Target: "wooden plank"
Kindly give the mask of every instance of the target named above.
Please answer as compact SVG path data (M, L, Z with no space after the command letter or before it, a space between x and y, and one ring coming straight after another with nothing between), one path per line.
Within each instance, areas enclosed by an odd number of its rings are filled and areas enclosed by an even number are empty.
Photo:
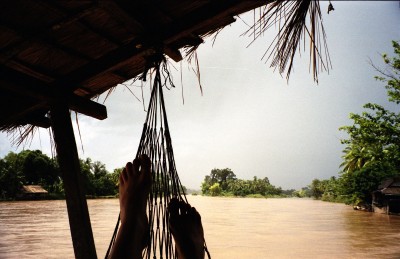
M68 101L68 105L70 109L78 112L91 117L101 120L103 120L107 118L107 111L106 106L87 99L86 98L74 95L71 95L71 97Z
M57 158L62 174L68 212L70 228L74 249L75 257L79 259L91 259L97 258L93 236L88 209L84 191L82 178L76 144L69 112L67 104L60 102L51 104L51 116L52 126L57 153Z

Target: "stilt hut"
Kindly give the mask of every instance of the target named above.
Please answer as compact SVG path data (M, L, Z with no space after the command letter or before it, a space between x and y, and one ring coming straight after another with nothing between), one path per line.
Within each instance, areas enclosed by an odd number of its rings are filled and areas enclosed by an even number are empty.
M139 76L147 69L148 60L156 52L164 55L177 62L185 57L180 53L184 49L191 53L202 43L205 37L216 32L235 21L237 15L262 6L260 16L251 30L256 38L267 28L270 23L286 17L288 22L279 27L281 31L274 46L273 63L278 66L281 73L288 64L290 72L292 58L299 45L301 37L309 34L310 40L312 63L315 69L322 52L317 51L318 40L324 37L313 37L319 27L320 14L318 1L293 1L191 0L144 0L132 1L124 0L76 1L14 0L0 2L0 131L18 131L22 140L34 131L35 127L51 128L64 184L71 234L76 258L97 258L87 205L81 179L79 161L75 139L71 122L70 110L101 120L107 118L107 111L105 106L94 101L92 99L120 83ZM312 28L305 29L309 13Z
M373 208L374 212L388 214L400 214L400 177L394 177L383 181L376 191L373 192Z

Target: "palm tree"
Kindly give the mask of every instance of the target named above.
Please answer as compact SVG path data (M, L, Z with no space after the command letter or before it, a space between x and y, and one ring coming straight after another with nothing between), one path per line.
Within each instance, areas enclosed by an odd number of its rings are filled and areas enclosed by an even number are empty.
M373 162L380 160L380 152L371 147L364 147L357 145L350 145L352 146L347 146L343 151L344 155L341 157L345 160L344 161L339 167L343 167L343 172L353 172L361 169L366 166L367 166Z

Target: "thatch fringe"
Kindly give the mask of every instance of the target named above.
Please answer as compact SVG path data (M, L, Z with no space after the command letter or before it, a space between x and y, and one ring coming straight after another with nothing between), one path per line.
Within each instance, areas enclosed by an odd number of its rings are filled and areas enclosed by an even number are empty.
M12 146L18 147L22 146L23 150L24 149L31 146L34 137L36 133L38 133L40 144L41 146L40 129L38 126L30 125L23 125L19 126L15 126L4 129L0 129L6 132L8 139L9 139ZM48 131L50 142L50 144L51 154L53 158L56 157L55 147L55 143L53 138L53 134L51 128L49 128Z

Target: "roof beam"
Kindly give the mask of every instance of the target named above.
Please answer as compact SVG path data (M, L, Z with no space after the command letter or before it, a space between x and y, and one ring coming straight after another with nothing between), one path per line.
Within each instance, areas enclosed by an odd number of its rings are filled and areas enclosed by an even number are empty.
M25 64L22 64L26 62L21 62L20 60L16 61L15 60L11 60L7 62L7 66L13 69L29 75L42 81L46 83L50 83L50 82L54 81L54 77L51 77L47 71L38 71L37 68L33 68L29 65ZM1 53L0 55L0 60L1 58Z
M51 125L51 120L47 117L36 117L38 118L33 118L27 121L27 123L38 127L45 128L49 128Z
M8 68L4 67L0 67L0 88L5 90L37 100L38 107L46 107L50 103L62 99L66 99L70 109L88 116L102 120L107 118L107 111L105 106L85 98L64 91L58 87L50 87L40 81ZM32 108L36 109L35 106L26 109L27 112L32 112ZM27 115L23 112L20 112L20 116Z
M0 119L0 125L23 125L30 124L44 128L48 128L51 126L51 122L49 118L45 116L31 116L27 118L27 115L38 110L42 109L47 106L48 106L47 102L42 101L21 110L15 111L14 109L13 111L8 118L4 118Z

